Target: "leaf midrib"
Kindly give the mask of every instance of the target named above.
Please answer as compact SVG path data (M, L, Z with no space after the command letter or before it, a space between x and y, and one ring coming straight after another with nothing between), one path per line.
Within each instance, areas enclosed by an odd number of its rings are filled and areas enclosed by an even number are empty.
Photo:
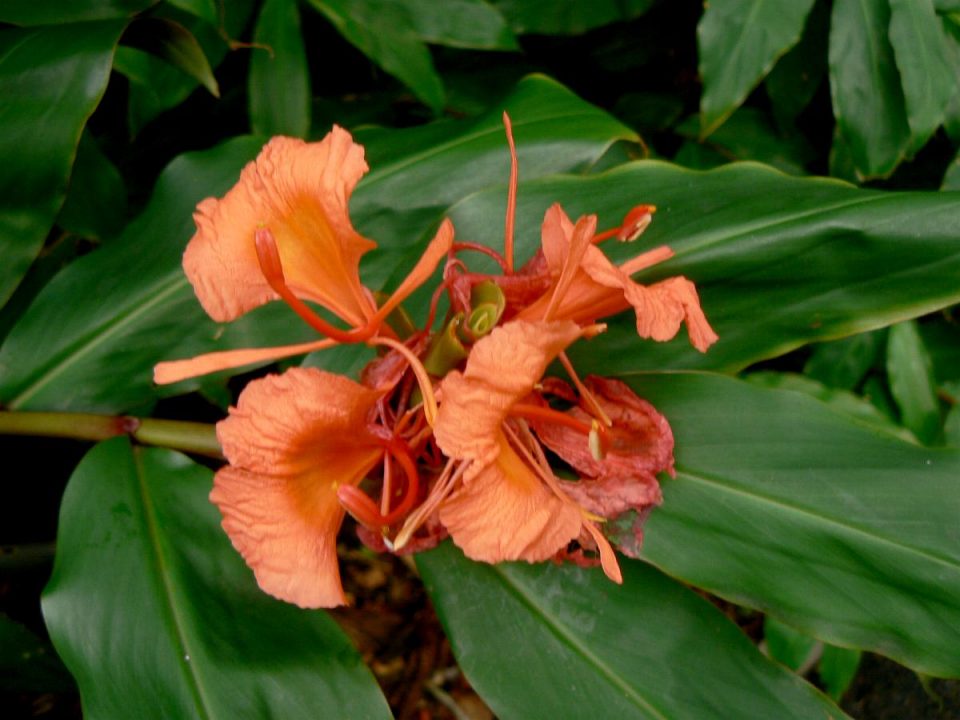
M178 609L159 535L159 529L153 501L146 480L146 473L143 463L144 450L138 447L131 447L137 476L137 488L140 494L152 563L154 568L168 615L174 632L176 645L181 649L185 657L177 657L173 660L181 670L190 689L199 717L209 720L214 717L210 710L210 705L196 669L196 655L192 650L187 638L186 623Z
M541 624L562 642L567 645L578 654L612 685L622 691L624 695L657 720L670 720L660 712L574 635L566 629L563 623L527 593L524 588L509 577L499 565L492 565L491 569L502 578L504 586L512 594L535 615L539 615L544 620Z

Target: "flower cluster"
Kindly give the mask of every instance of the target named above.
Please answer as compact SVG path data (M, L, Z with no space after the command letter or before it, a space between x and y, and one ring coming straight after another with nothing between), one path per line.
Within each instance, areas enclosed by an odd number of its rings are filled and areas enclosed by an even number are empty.
M359 259L376 245L353 229L348 212L350 194L367 169L363 148L338 126L317 144L281 137L271 140L224 198L201 201L195 214L197 229L184 254L183 267L206 312L216 321L227 322L266 302L281 299L322 335L317 341L282 347L227 351L157 365L155 381L168 383L222 369L293 356L342 343L367 343L380 352L356 380L316 369L295 368L251 382L216 430L228 464L217 473L211 499L222 512L224 529L267 593L304 607L332 607L346 602L339 576L335 542L346 512L356 520L360 539L375 549L399 553L429 548L448 535L469 557L483 562L565 560L601 567L613 582L622 580L607 528L629 526L616 540L621 551L635 555L645 514L662 500L656 474L673 472L673 437L666 419L619 380L578 376L565 353L570 344L602 333L600 319L633 307L638 336L663 341L674 337L685 322L692 345L704 352L717 338L702 313L693 283L679 276L645 287L630 276L673 255L666 246L650 250L617 267L597 245L608 238L634 241L653 219L654 206L637 205L616 228L598 233L595 214L571 221L558 204L545 211L540 250L521 267L514 267L513 237L518 165L508 116L504 116L512 163L503 254L470 241L455 241L452 222L444 220L423 255L393 294L381 301L360 281ZM442 261L442 276L423 326L412 324L400 304L431 277ZM462 256L478 252L494 258L500 273L473 273ZM567 380L544 375L555 360L564 367ZM343 322L325 320L312 305L321 307Z

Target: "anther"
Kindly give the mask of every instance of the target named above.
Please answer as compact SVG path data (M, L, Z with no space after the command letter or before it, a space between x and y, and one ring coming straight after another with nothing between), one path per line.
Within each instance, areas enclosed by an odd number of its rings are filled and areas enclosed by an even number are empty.
M622 242L631 242L637 239L649 225L652 221L652 217L656 210L655 205L638 205L629 211L625 217L617 234L617 239Z

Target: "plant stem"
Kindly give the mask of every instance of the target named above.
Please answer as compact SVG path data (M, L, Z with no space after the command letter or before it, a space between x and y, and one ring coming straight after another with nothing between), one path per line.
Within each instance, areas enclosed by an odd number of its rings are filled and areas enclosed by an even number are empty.
M124 416L114 416L78 413L0 411L0 434L46 436L98 441L126 434L142 444L154 445L217 458L223 458L213 424Z

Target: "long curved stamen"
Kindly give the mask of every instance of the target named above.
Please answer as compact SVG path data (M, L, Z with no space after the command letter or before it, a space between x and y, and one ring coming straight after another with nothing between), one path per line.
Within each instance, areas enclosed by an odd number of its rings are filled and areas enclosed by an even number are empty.
M393 525L410 512L414 505L419 491L419 477L414 463L405 444L401 441L395 439L387 442L386 447L390 456L396 459L406 475L407 482L401 502L392 511L386 512L382 515L382 525L387 526ZM386 497L387 503L389 505L389 497Z
M396 340L385 337L374 337L368 339L368 344L387 346L401 353L407 360L417 380L423 397L424 409L424 414L431 427L435 424L438 408L429 375L417 356L404 344Z
M367 528L377 532L381 531L383 526L383 518L373 500L361 490L353 485L341 485L336 492L340 505L355 519Z
M600 405L598 401L593 394L584 384L579 377L565 352L561 352L558 356L564 368L570 376L574 384L581 396L590 407L592 412L602 423L608 427L612 426L612 421Z
M514 232L518 178L518 159L512 131L512 125L508 114L504 110L503 121L505 127L511 158L511 166L505 224L505 236L504 257L506 265L506 274L512 274L514 267L513 253L514 241Z

